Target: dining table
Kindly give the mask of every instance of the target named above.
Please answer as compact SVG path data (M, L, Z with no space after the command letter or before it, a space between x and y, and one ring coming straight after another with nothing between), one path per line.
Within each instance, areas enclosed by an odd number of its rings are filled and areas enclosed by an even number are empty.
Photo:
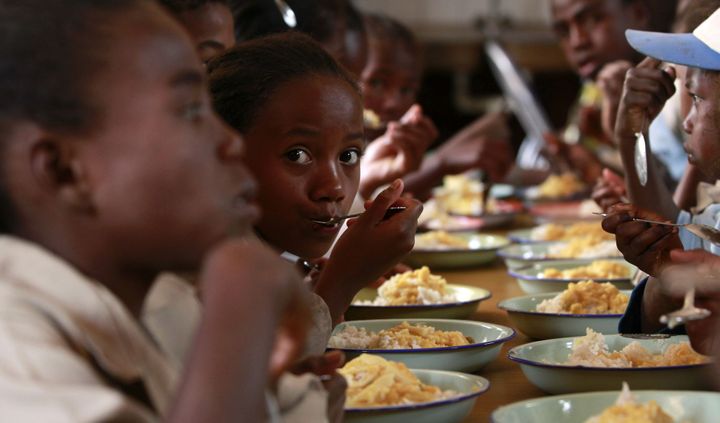
M498 308L497 304L503 300L514 297L526 295L520 288L516 280L508 274L502 259L498 258L493 262L481 267L453 270L437 270L433 272L446 278L448 283L474 286L490 290L492 297L481 302L472 318L474 320L507 326L515 330L515 336L508 342L504 343L499 356L489 364L475 373L489 380L490 386L488 391L480 395L471 413L463 422L489 422L492 412L501 406L519 401L540 397L547 395L529 382L521 370L520 366L507 358L508 349L532 341L513 326L504 310ZM531 226L531 220L526 216L517 218L515 224L509 228L482 232L495 235L506 235L510 230Z

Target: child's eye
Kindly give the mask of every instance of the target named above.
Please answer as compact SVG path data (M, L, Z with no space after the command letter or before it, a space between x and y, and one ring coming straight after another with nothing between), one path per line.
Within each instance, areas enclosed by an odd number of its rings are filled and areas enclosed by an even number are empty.
M690 96L694 104L698 104L701 100L701 99L698 95L694 94L691 93Z
M380 89L384 87L384 83L382 80L378 79L371 79L368 83L369 86L374 89Z
M349 165L353 165L358 163L360 159L361 155L361 151L357 149L352 149L344 151L340 154L340 161L344 164Z
M285 153L286 158L292 162L302 164L308 164L311 160L310 154L304 149L296 148Z

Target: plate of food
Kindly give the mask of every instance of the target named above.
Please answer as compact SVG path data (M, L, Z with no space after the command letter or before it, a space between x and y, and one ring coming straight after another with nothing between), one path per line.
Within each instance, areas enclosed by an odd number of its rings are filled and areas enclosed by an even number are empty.
M595 239L602 240L615 240L614 235L606 232L602 228L600 220L597 219L593 221L581 221L570 224L565 224L549 223L540 225L533 228L513 231L508 233L508 238L512 241L518 243L530 243L560 241L569 241L573 239L591 236Z
M479 303L491 297L491 293L484 289L466 285L448 284L446 280L440 276L432 274L427 266L416 270L406 272L392 276L378 288L364 288L356 296L345 314L346 320L429 318L438 318L461 319L472 316L475 312Z
M381 356L388 360L402 362L410 368L474 372L482 368L497 357L503 344L514 337L514 330L501 325L472 321L436 319L387 319L344 322L335 328L328 344L328 348L342 350L348 360L352 359L364 353L370 353Z
M463 214L451 213L439 207L436 200L432 199L424 204L423 212L417 221L420 229L425 231L440 230L450 232L475 231L486 229L498 228L512 224L515 220L516 216L523 211L523 207L521 203L517 202L498 202L491 212L480 214L475 213Z
M515 278L523 291L529 294L550 293L556 293L566 288L568 283L586 280L592 280L598 282L608 282L620 289L632 289L632 280L638 270L635 266L621 259L605 259L601 260L558 260L538 262L521 267L508 270L509 275Z
M559 202L577 200L587 196L589 189L579 178L575 173L570 172L566 172L561 174L552 174L540 185L527 188L524 193L524 198L531 202Z
M620 291L613 284L588 281L582 281L577 283L569 283L567 289L559 293L540 294L524 296L507 299L499 303L498 307L506 311L514 327L529 337L536 339L549 339L584 335L587 327L604 334L614 334L618 332L618 323L627 306L630 291Z
M406 423L410 420L414 423L452 423L461 422L471 411L478 397L489 388L489 382L481 377L464 373L436 370L409 369L402 363L389 361L377 355L363 354L345 364L338 372L345 377L348 384L345 407L345 421L355 423Z
M669 336L665 338L638 339L620 335L603 335L588 328L586 336L574 338L559 338L533 342L513 348L508 352L509 359L518 363L526 377L541 390L553 394L603 390L609 390L620 385L624 381L639 389L673 389L700 390L709 389L711 385L709 378L711 364L709 358L699 354L691 348L687 336Z
M512 270L542 262L556 262L572 260L603 259L609 259L623 257L614 240L608 240L598 239L592 236L575 238L569 241L555 242L546 242L530 244L514 244L499 250L496 254L503 258L507 267Z
M623 391L597 392L554 396L527 400L503 406L494 411L491 417L492 423L581 423L623 422L698 423L715 423L720 415L720 392L691 391L625 390L625 384Z
M445 231L432 231L416 235L414 248L411 252L403 261L412 267L427 266L434 268L458 268L479 266L493 262L497 255L498 250L509 245L510 241L506 238L501 236L472 233L449 233Z

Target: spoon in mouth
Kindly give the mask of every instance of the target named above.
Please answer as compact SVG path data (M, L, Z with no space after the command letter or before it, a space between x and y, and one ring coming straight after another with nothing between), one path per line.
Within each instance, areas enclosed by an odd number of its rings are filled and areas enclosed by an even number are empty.
M357 217L363 214L364 213L357 213L344 216L340 216L332 217L327 220L321 220L311 219L312 222L321 225L329 227L333 227L341 223L345 220ZM395 214L406 210L406 207L402 206L392 206L387 210L383 219L387 219Z

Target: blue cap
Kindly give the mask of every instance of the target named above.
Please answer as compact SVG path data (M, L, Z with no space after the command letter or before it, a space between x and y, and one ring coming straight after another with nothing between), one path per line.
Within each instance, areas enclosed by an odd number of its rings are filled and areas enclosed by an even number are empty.
M630 45L639 52L646 55L666 62L709 70L720 70L720 9L718 9L691 33L678 34L631 30L627 30L625 34Z

